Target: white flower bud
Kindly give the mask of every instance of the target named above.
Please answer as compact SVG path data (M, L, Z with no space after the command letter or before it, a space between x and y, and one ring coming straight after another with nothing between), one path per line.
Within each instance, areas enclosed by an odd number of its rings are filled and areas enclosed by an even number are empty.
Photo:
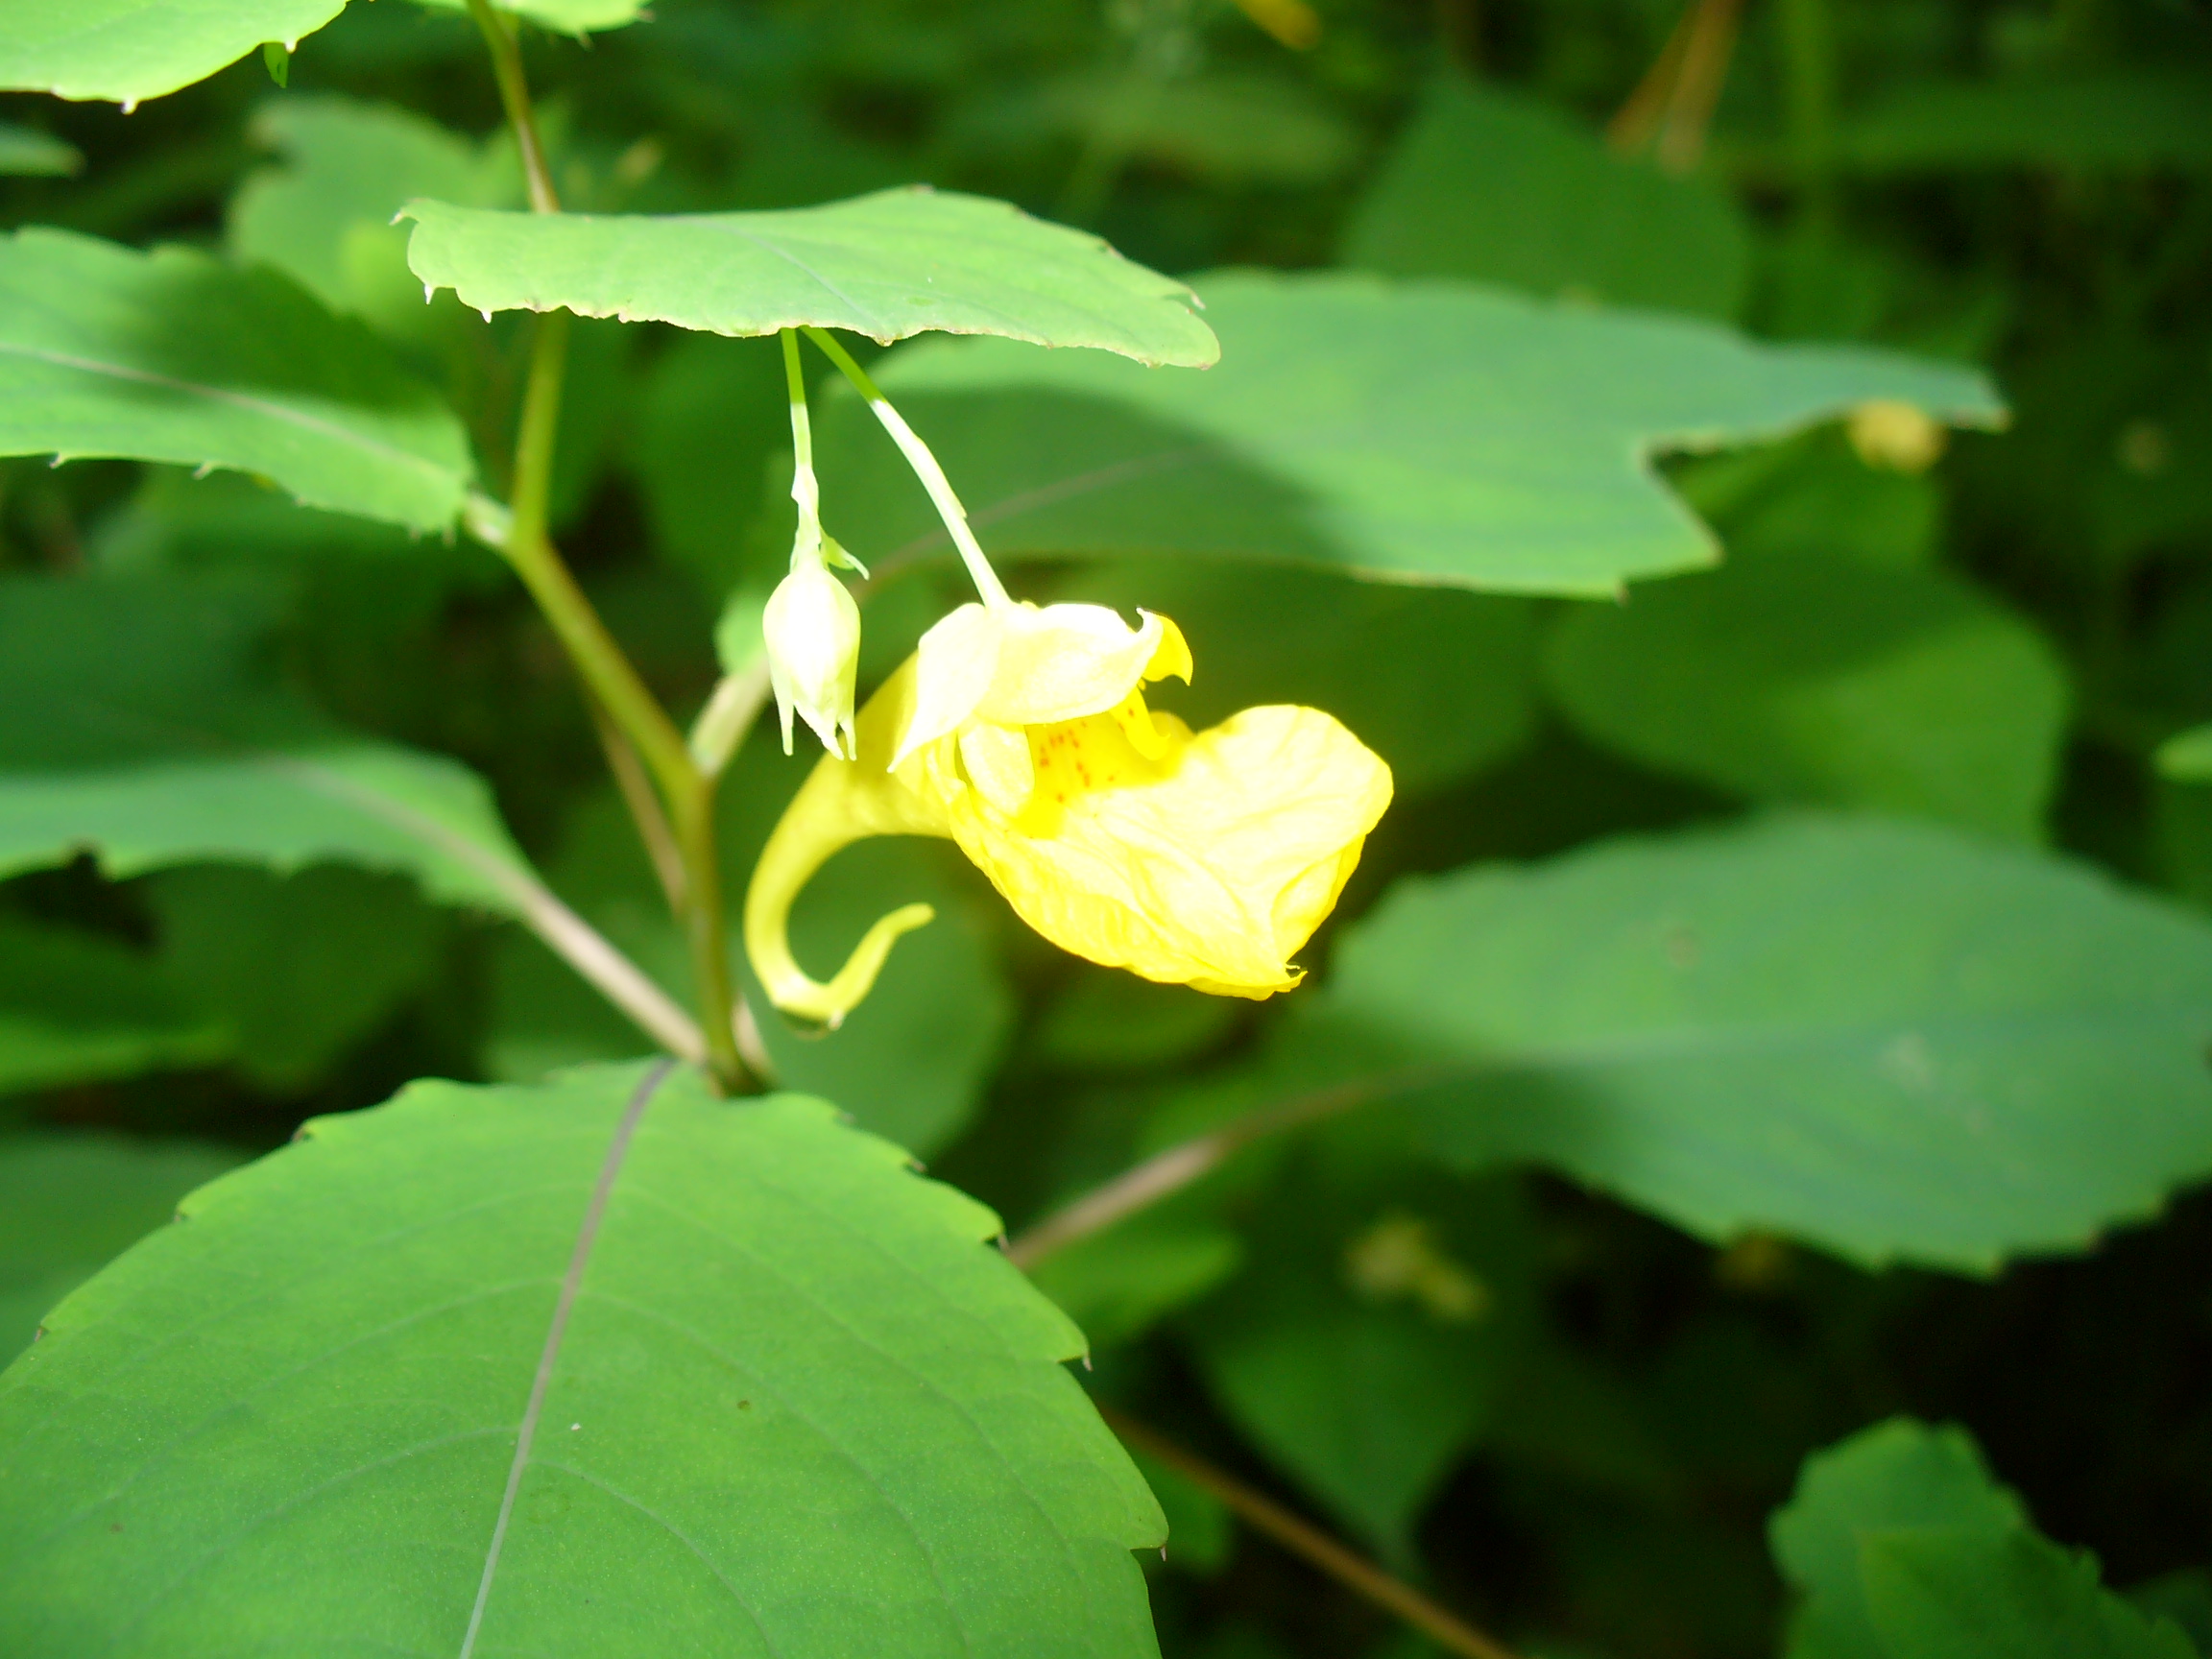
M854 693L860 622L857 605L844 586L819 560L800 561L768 599L762 621L772 687L778 704L785 754L792 753L794 709L832 753L851 759L854 755Z

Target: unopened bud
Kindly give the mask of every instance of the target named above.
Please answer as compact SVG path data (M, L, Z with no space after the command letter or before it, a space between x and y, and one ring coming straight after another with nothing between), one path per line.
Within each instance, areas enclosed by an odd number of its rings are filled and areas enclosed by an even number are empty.
M771 685L778 704L785 754L792 753L795 709L831 753L851 759L854 755L854 690L861 622L856 604L842 583L817 560L801 561L769 596L762 617Z

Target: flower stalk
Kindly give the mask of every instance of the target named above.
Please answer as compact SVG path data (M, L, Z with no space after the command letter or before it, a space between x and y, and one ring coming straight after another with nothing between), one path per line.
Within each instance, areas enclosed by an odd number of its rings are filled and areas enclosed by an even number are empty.
M869 404L874 414L899 447L929 495L984 604L998 610L1013 603L972 531L965 510L931 451L886 398L875 382L833 336L822 328L807 325L805 332L830 357Z

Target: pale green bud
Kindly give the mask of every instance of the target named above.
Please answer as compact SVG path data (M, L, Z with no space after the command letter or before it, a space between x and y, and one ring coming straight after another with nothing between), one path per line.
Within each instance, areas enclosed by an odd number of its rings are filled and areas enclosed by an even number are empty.
M769 597L762 618L771 685L778 704L785 754L793 753L793 711L814 731L830 753L851 759L854 755L854 690L861 622L856 604L845 587L819 560L801 560Z

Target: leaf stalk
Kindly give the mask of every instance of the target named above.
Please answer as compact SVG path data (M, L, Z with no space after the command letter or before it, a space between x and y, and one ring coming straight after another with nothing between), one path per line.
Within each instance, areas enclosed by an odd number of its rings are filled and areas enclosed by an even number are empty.
M1296 1514L1152 1430L1111 1407L1100 1405L1100 1414L1123 1443L1170 1469L1219 1501L1238 1518L1366 1599L1409 1623L1449 1651L1472 1659L1516 1659L1511 1651L1416 1590L1360 1557Z

